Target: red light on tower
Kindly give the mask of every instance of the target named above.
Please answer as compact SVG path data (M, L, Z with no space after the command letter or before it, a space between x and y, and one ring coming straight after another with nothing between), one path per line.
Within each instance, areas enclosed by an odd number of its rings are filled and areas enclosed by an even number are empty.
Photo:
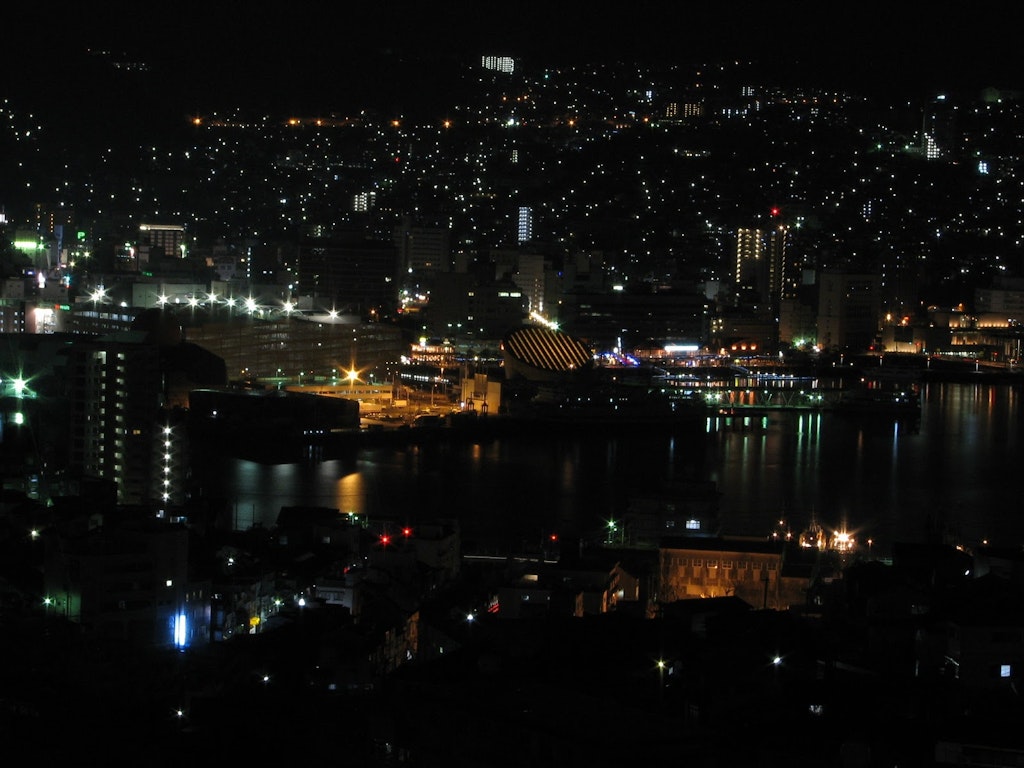
M390 542L390 536L387 534L382 534L379 539L382 546L387 546Z
M770 213L772 217L776 217L780 215L780 208L776 206L774 206L770 209Z
M402 530L402 535L407 538L411 536L412 534L412 529L409 527L404 527Z

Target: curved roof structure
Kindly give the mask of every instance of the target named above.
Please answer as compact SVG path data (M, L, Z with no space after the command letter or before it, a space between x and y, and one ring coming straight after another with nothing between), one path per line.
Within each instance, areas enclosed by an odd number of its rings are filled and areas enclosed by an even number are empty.
M587 346L577 339L555 330L539 326L525 326L509 332L502 341L501 349L506 369L507 378L519 377L534 381L551 381L593 369L593 352Z

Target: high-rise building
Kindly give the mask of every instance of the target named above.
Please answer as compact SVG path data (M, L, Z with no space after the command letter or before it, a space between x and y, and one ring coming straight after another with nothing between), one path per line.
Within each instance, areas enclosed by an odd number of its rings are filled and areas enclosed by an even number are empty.
M940 94L929 102L923 111L922 120L921 149L926 158L930 160L958 155L960 149L957 128L957 105Z
M734 270L734 279L738 294L742 300L757 302L767 314L777 314L781 300L795 298L800 281L800 266L794 262L788 252L789 228L786 224L780 223L767 230L742 228L738 230Z
M757 305L763 310L767 311L768 288L768 248L766 232L761 229L739 228L736 235L736 246L733 276L736 300L743 305Z
M162 407L162 382L159 349L156 345L108 339L84 341L73 346L69 359L69 377L71 412L70 464L72 469L87 477L105 478L117 483L117 501L123 504L139 504L159 499L164 492L159 485L157 464L166 451L159 450L164 439L157 417ZM169 490L168 501L183 501L183 497L174 499ZM182 479L168 477L169 482Z
M223 361L200 347L185 341L162 322L165 316L156 310L139 316L134 330L78 340L68 348L66 385L69 404L68 465L74 475L104 479L115 484L118 504L153 504L163 507L181 506L186 500L186 479L189 463L189 444L184 426L189 391L196 386L226 385L226 373Z
M798 289L801 283L801 265L795 262L789 249L789 227L781 222L770 232L768 247L768 288L769 302L774 312L777 312L781 301L796 298Z
M373 191L361 191L353 194L353 211L358 212L367 212L374 208L376 203L377 193Z
M515 69L515 63L513 58L505 56L485 55L481 57L481 66L485 69L500 72L506 74L513 74Z
M532 208L527 206L521 206L518 211L517 242L521 244L533 240L533 215Z

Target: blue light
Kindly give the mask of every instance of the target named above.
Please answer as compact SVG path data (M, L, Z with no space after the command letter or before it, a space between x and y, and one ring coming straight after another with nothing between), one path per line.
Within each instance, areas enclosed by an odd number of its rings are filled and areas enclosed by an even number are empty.
M176 647L182 648L186 646L188 634L187 629L187 620L185 614L179 614L174 618L173 635L173 642Z

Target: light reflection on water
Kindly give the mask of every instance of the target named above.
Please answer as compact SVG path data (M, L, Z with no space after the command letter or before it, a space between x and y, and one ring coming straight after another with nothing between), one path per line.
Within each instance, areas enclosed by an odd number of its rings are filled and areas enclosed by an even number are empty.
M860 422L829 413L777 412L766 418L713 418L687 435L576 439L555 435L485 441L479 444L442 444L363 450L354 459L277 465L222 458L203 466L205 495L224 499L234 510L236 528L258 523L272 528L282 506L319 506L403 524L445 517L460 519L466 541L502 542L512 546L535 543L553 531L569 536L595 530L626 511L630 497L675 480L713 480L721 493L720 518L724 534L767 536L781 516L797 531L813 518L826 527L844 524L877 542L878 551L893 541L921 541L933 527L951 528L967 545L984 539L1014 545L1024 544L1024 511L1019 503L1022 462L1020 390L1010 385L923 384L920 425L882 419Z

